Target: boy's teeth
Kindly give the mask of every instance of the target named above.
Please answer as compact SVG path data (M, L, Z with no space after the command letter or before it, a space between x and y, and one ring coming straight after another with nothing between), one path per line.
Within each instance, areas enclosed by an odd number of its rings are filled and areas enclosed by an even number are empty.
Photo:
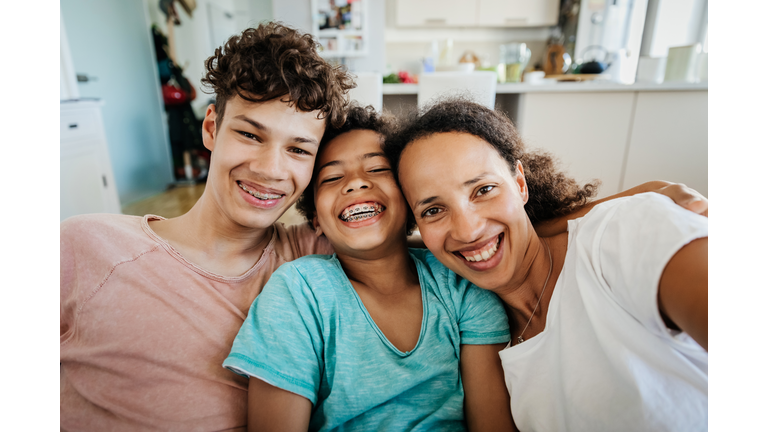
M381 213L385 209L380 204L371 202L369 203L355 204L345 209L339 217L342 221L357 221L373 217Z
M264 194L257 191L252 191L247 188L244 184L240 183L237 184L242 188L240 189L242 189L251 195L259 199L265 200L276 199L280 198L283 195L271 194Z

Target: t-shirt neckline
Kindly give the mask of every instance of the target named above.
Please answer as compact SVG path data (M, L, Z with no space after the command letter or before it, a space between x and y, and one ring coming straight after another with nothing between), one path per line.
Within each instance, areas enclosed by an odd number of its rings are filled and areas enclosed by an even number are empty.
M219 282L228 283L236 283L241 282L247 279L257 272L266 262L274 247L277 235L277 230L273 227L271 239L264 249L260 258L248 271L239 276L224 276L209 271L188 260L180 253L165 239L159 236L149 225L149 221L154 220L167 220L164 217L147 213L142 219L142 228L149 237L156 241L173 257L188 268L205 277Z
M425 285L423 278L423 273L422 264L414 255L409 252L409 256L416 265L422 299L422 320L419 338L416 344L411 350L404 352L395 347L384 334L370 315L362 300L344 272L336 253L332 254L332 258L342 275L344 287L350 292L357 302L362 312L369 324L377 334L382 342L391 350L400 357L407 357L411 355L418 349L422 342L427 328L428 314L427 299Z

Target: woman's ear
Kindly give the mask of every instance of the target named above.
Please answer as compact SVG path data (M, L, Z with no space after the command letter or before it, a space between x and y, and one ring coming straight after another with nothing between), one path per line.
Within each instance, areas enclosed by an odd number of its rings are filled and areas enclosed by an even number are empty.
M515 176L515 182L521 195L524 204L527 203L529 197L527 185L524 173L524 169L522 163L518 160L516 165Z
M320 237L323 233L322 229L319 224L319 222L317 216L314 216L312 220L312 224L315 230L315 233L317 237Z

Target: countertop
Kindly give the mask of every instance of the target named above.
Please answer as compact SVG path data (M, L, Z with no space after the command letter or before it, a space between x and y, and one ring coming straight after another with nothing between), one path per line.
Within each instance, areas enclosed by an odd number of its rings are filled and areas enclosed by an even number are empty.
M609 92L626 91L630 92L641 91L685 91L708 90L708 82L695 83L675 82L622 84L600 81L587 81L583 82L561 82L553 84L539 84L511 83L497 84L496 94L513 94L541 92ZM418 84L383 84L383 95L416 95L418 91Z

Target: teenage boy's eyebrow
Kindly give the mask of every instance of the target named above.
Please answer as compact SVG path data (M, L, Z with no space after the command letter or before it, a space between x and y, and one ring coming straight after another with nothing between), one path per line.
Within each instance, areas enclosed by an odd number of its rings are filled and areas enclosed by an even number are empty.
M373 152L369 153L366 153L359 158L363 160L378 157L382 157L386 158L386 155L382 152ZM337 160L333 160L326 163L319 167L317 172L319 173L321 171L325 168L331 166L336 166L341 164L341 161Z
M234 117L236 119L244 121L248 123L257 129L265 132L269 132L269 128L255 120L249 118L242 114ZM294 142L307 143L319 145L317 139L309 137L302 137L294 137L293 140Z

